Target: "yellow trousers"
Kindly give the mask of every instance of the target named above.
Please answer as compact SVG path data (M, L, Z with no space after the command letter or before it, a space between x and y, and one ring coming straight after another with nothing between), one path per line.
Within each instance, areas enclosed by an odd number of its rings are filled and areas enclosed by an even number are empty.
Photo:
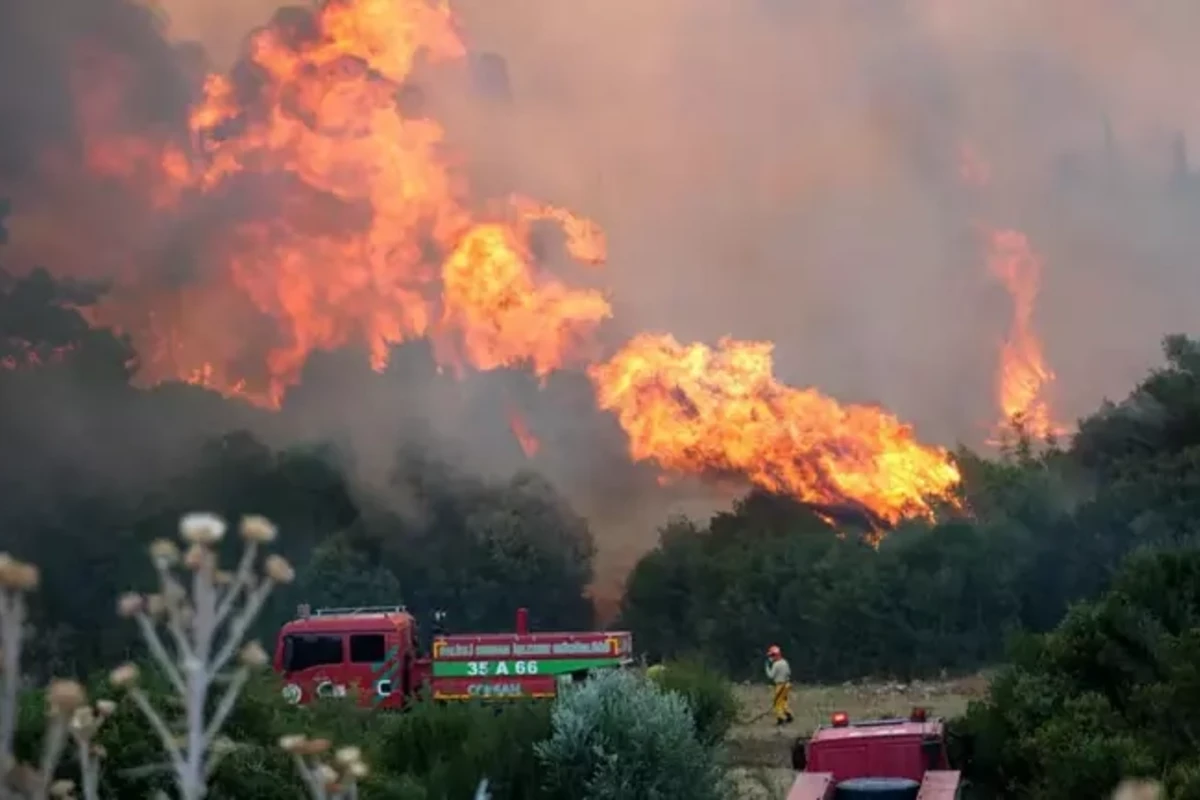
M773 698L772 709L777 720L780 721L791 721L793 717L792 711L790 705L790 698L791 686L790 682L775 684Z

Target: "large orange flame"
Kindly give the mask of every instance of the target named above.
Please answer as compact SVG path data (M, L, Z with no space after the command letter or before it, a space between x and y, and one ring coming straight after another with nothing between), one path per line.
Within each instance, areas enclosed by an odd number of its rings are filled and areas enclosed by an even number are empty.
M604 241L595 224L559 209L520 198L482 219L468 207L466 182L446 165L442 128L436 121L404 112L403 97L419 49L432 61L464 56L448 6L420 0L357 0L325 5L318 13L315 37L268 27L253 37L249 59L258 76L252 93L225 75L208 75L201 100L191 113L192 147L161 146L153 194L157 207L184 202L191 195L235 203L239 195L260 191L268 197L272 212L257 220L233 222L201 246L202 280L177 293L176 314L165 314L166 298L157 299L158 316L134 321L120 291L97 313L96 321L128 329L144 354L143 380L183 378L276 407L312 352L362 340L368 345L373 367L383 369L391 347L413 337L433 336L443 354L481 368L528 364L541 376L576 357L575 349L611 310L600 292L570 288L538 270L525 244L531 222L549 218L563 225L569 251L589 263L604 261ZM210 317L252 314L273 321L265 356L265 376L242 375L245 343L216 330L198 331L200 313ZM91 169L111 173L130 163L143 164L147 146L125 136L91 137L87 160ZM98 119L113 102L101 96L85 119Z
M1041 439L1066 432L1065 428L1054 421L1046 394L1056 376L1045 362L1040 341L1034 332L1033 313L1040 282L1041 260L1032 250L1025 235L1015 230L989 230L988 266L992 274L1004 284L1013 301L1013 315L1009 334L1002 347L998 377L998 400L1003 417L1000 428L1017 423L1032 437Z
M366 343L373 367L382 370L394 345L416 337L430 337L440 358L481 369L522 366L541 376L595 359L596 328L612 314L607 297L597 290L573 288L547 272L530 241L534 225L547 220L561 226L569 255L591 265L607 260L607 244L601 227L560 208L514 194L499 206L476 206L463 175L449 166L442 126L413 108L411 83L418 50L430 61L464 56L446 0L343 0L322 5L311 25L272 25L255 34L237 77L213 74L204 81L202 98L191 110L186 141L168 131L131 132L121 122L122 97L98 79L106 64L84 62L80 113L87 169L140 190L145 211L178 222L187 252L168 254L190 267L176 286L144 280L156 268L126 270L91 319L129 333L138 351L143 382L182 379L277 408L313 351ZM917 444L909 427L879 408L841 405L813 390L788 388L774 381L769 344L723 341L716 352L700 345L681 346L668 336L637 336L612 358L589 369L602 408L613 411L630 438L633 458L656 460L666 471L738 478L816 505L853 505L884 524L908 515L930 516L933 498L951 498L960 474L945 451ZM515 414L513 432L530 455L540 446Z
M818 505L836 505L852 499L884 522L894 523L904 516L931 516L931 497L949 499L961 475L944 450L919 445L909 427L879 408L859 405L844 406L812 389L798 389L782 385L774 378L771 343L722 340L715 350L701 344L682 345L669 335L642 334L632 340L610 360L589 369L602 408L613 411L630 438L633 458L654 460L667 470L693 474L734 474L766 489Z

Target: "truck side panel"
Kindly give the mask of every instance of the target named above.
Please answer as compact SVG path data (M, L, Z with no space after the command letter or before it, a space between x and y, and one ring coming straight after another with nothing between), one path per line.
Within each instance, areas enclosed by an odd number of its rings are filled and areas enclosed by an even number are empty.
M956 800L961 779L961 772L952 770L926 771L916 800Z
M802 772L797 774L796 778L785 800L831 800L834 795L834 776L830 773L820 773Z

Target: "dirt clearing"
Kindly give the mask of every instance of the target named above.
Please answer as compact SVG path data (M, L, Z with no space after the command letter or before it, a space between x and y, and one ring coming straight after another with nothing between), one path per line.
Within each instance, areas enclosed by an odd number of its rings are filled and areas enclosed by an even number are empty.
M828 721L833 712L844 711L853 719L876 718L908 715L914 706L924 707L930 715L950 718L963 713L971 700L981 698L986 691L987 679L983 674L954 680L936 681L848 683L836 686L794 687L791 703L796 719L792 725L777 728L770 712L771 688L765 684L739 684L734 687L740 708L740 723L732 728L728 737L728 748L732 763L738 767L738 780L746 785L746 792L738 797L780 797L776 787L790 783L791 748L797 737L808 737L817 725Z

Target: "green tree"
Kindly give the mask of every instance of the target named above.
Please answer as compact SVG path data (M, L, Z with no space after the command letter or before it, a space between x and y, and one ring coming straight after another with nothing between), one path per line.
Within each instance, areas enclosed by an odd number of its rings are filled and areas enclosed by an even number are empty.
M315 607L355 607L400 604L402 599L400 583L394 574L386 567L374 561L365 553L352 547L344 535L337 535L325 541L313 551L311 559L300 573L296 588L296 598Z
M986 701L973 705L959 728L959 740L967 771L980 796L1054 799L1102 795L1125 776L1167 776L1169 789L1192 786L1200 768L1200 731L1195 722L1200 702L1200 549L1169 552L1139 552L1130 557L1108 592L1096 602L1075 607L1052 633L1022 640L1013 650L1012 661L996 678Z

